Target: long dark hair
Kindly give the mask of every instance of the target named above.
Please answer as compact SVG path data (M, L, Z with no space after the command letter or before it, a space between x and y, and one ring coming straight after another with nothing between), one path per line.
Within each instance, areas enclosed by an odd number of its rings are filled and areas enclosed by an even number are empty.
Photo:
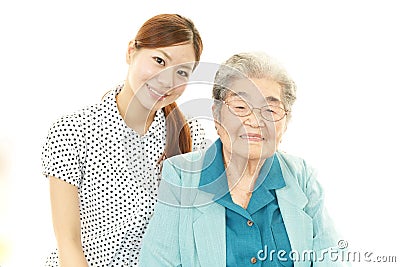
M139 30L135 38L135 49L146 48L158 48L171 46L181 44L192 44L194 49L196 62L194 68L198 65L203 48L202 40L199 33L191 20L177 14L161 14L151 18L145 22ZM192 142L189 127L182 113L174 102L162 108L167 120L166 127L167 131L166 136L166 146L161 160L183 153L192 151Z

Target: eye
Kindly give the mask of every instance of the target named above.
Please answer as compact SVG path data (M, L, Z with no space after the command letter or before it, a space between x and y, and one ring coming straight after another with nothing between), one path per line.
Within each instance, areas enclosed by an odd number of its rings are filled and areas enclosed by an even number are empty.
M281 109L278 107L272 106L268 106L264 108L264 112L270 113L272 114L276 114L280 113Z
M236 105L232 108L239 109L246 109L246 106L242 105Z
M154 59L154 61L160 65L165 66L165 62L164 59L161 58L156 56L152 58Z
M249 108L247 104L245 102L241 101L231 101L230 103L232 108L239 111L240 110L247 110Z
M179 75L183 77L189 77L189 73L185 71L181 70L179 70L177 71L178 75Z

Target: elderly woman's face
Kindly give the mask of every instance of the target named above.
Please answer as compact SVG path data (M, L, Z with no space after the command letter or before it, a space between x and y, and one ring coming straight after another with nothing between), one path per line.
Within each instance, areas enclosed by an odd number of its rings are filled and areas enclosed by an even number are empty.
M223 144L224 152L233 155L245 157L249 159L264 159L270 157L275 153L283 135L286 129L286 116L276 122L269 121L262 116L259 108L267 105L284 107L281 102L281 86L275 81L264 78L260 79L242 79L234 81L229 88L231 90L221 107L219 119L219 123L216 122L217 131ZM253 112L246 116L238 116L234 114L232 108L240 109L239 101L244 101L254 108Z

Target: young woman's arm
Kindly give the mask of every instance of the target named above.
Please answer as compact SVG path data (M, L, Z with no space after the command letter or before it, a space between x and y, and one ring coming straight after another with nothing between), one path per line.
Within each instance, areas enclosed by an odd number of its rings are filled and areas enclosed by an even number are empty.
M57 178L50 176L50 192L52 216L54 230L57 242L60 267L89 267L83 252L81 241L81 232L80 215L78 191L77 187Z

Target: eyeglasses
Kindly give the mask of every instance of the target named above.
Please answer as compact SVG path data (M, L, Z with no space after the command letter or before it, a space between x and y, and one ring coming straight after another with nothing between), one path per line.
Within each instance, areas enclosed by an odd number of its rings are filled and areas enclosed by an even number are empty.
M255 109L261 110L260 111L260 113L263 118L268 121L272 122L276 122L281 120L287 115L289 111L279 106L275 105L266 105L259 108L255 108L250 105L250 104L243 100L232 100L228 101L222 101L225 103L232 114L241 117L249 116L253 111Z

